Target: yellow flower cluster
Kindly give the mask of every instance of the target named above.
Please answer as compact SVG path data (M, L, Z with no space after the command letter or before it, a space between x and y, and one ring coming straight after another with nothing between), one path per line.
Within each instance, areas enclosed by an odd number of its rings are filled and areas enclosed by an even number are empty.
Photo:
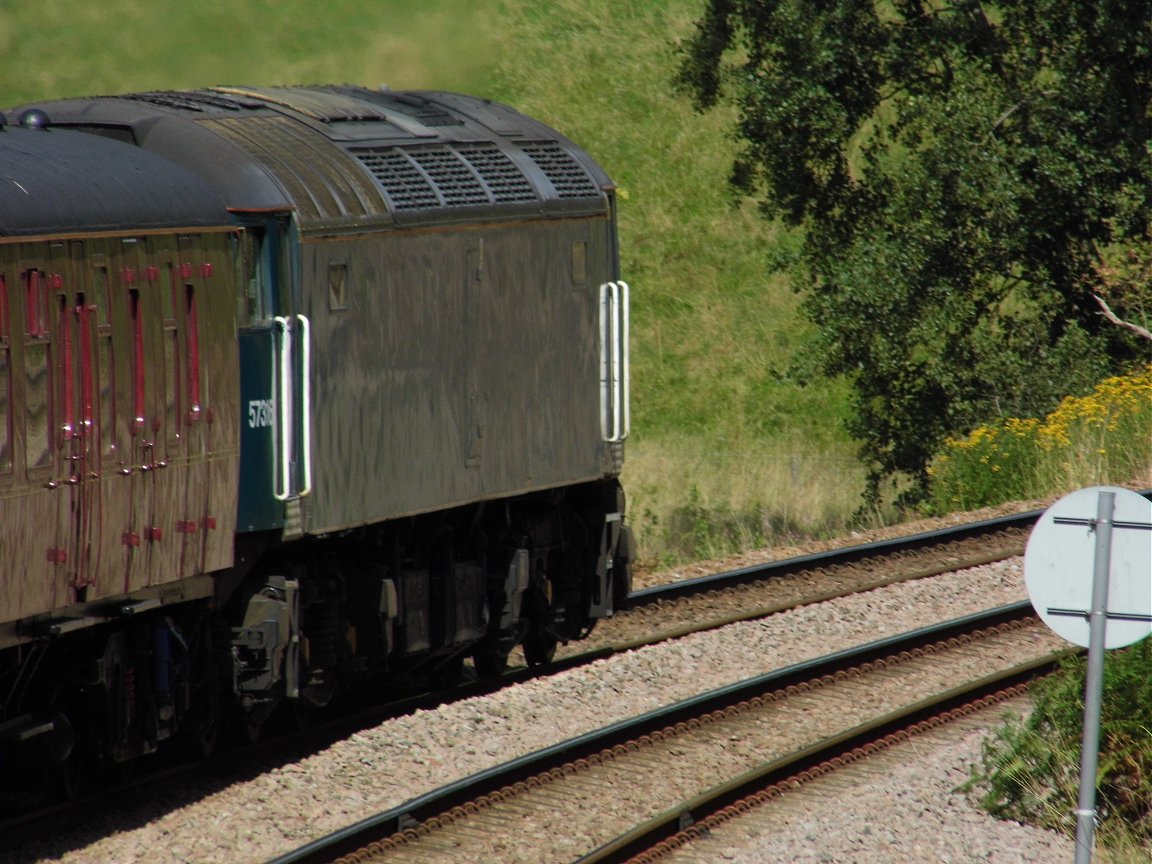
M1036 430L1037 439L1047 450L1057 445L1068 446L1071 442L1070 431L1078 426L1085 429L1095 427L1107 432L1117 432L1124 418L1143 415L1144 419L1152 419L1152 364L1139 373L1131 376L1109 378L1099 384L1091 394L1083 397L1066 397Z
M964 438L949 438L928 471L935 481L938 500L977 507L1013 497L1041 496L1087 482L1119 482L1152 471L1152 363L1133 375L1105 379L1087 396L1066 398L1045 419L1015 418L977 428Z
M1009 435L1018 440L1033 440L1046 450L1071 445L1071 431L1078 428L1086 430L1094 428L1107 432L1116 432L1125 418L1142 415L1144 420L1152 422L1152 363L1135 375L1109 378L1100 383L1091 394L1081 397L1067 397L1043 421L1033 418L1008 418L1002 425L977 427L964 439L946 439L945 449L954 453L983 450L996 452L1001 435ZM980 460L987 463L987 456Z

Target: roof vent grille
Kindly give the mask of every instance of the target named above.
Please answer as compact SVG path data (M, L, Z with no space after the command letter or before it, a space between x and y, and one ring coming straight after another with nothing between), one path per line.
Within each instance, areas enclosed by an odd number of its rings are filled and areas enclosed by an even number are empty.
M459 155L466 160L481 178L495 201L499 203L524 203L538 200L538 195L534 187L507 154L492 144L479 144L475 145L461 145L458 150Z
M446 148L409 150L408 154L428 176L442 198L445 206L472 206L489 204L491 199L475 172L457 154Z
M380 183L393 207L397 210L420 209L440 206L440 200L429 179L404 152L396 148L355 150L354 154L368 169Z
M202 113L211 110L239 111L259 106L255 103L247 102L216 93L201 91L172 91L166 92L155 91L126 95L121 98L144 102L158 106Z
M528 203L540 200L537 190L511 158L493 143L462 143L454 146L359 148L352 151L380 183L394 208L400 210L440 207L463 207L513 203Z
M543 141L541 142L528 142L522 145L524 152L532 159L551 182L559 198L592 198L599 197L600 191L586 171L566 149L556 141Z

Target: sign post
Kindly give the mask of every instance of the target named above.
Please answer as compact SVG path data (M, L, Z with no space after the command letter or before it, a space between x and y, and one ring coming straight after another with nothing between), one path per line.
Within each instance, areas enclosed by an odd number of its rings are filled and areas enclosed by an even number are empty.
M1095 487L1071 493L1044 512L1031 534L1025 554L1025 577L1033 607L1048 626L1066 639L1089 649L1086 681L1077 823L1075 864L1090 864L1094 842L1096 782L1102 707L1102 688L1105 649L1132 644L1152 633L1152 503L1132 491L1111 487ZM1062 526L1086 526L1088 536ZM1087 581L1087 558L1092 560L1091 581ZM1095 498L1095 518L1082 515L1089 512Z

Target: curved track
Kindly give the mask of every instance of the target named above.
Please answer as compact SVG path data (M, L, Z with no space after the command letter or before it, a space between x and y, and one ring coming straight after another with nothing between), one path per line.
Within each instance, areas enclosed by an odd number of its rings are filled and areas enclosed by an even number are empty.
M907 634L776 671L566 742L456 783L276 860L276 864L327 862L499 860L572 860L602 842L601 848L584 859L590 862L620 861L676 832L684 825L774 782L934 715L954 710L959 704L1016 686L1047 668L1066 652L1035 640L1036 623L1026 602ZM513 826L527 826L558 841L543 851L538 838L526 857L514 847L524 839ZM781 730L802 726L807 730L782 747L775 742Z

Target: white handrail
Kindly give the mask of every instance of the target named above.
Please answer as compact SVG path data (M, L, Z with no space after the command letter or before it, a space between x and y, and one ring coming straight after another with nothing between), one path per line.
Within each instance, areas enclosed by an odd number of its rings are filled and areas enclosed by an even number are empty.
M311 448L311 396L310 392L311 370L310 321L304 314L297 314L297 318L301 326L301 387L302 395L301 400L302 450L301 459L303 467L303 484L298 496L305 497L312 491Z
M287 317L277 316L273 319L281 329L281 339L279 349L277 422L280 453L279 487L274 485L274 497L279 501L286 501L291 495L291 463L293 436L292 429L292 397L291 330L290 321Z
M611 442L619 441L622 424L622 408L620 404L620 395L621 389L620 382L621 360L620 329L621 324L620 305L620 289L618 283L613 282L610 294L612 299L611 310L611 371L612 415L612 431Z
M601 342L600 349L600 414L602 438L606 440L611 440L613 430L610 429L610 393L611 389L610 378L611 373L609 320L610 314L609 307L611 290L610 283L605 283L600 286L599 307L599 334Z
M621 440L627 437L630 432L630 289L628 283L622 280L618 282L620 294L620 300L622 324L620 338L622 361L622 365L620 373L621 383L619 394L619 400L622 406L623 420L623 426Z
M630 432L630 360L629 337L630 322L629 303L629 287L625 281L604 283L600 288L600 333L602 341L601 350L600 375L601 392L600 396L602 435L605 441L612 443L622 441Z

